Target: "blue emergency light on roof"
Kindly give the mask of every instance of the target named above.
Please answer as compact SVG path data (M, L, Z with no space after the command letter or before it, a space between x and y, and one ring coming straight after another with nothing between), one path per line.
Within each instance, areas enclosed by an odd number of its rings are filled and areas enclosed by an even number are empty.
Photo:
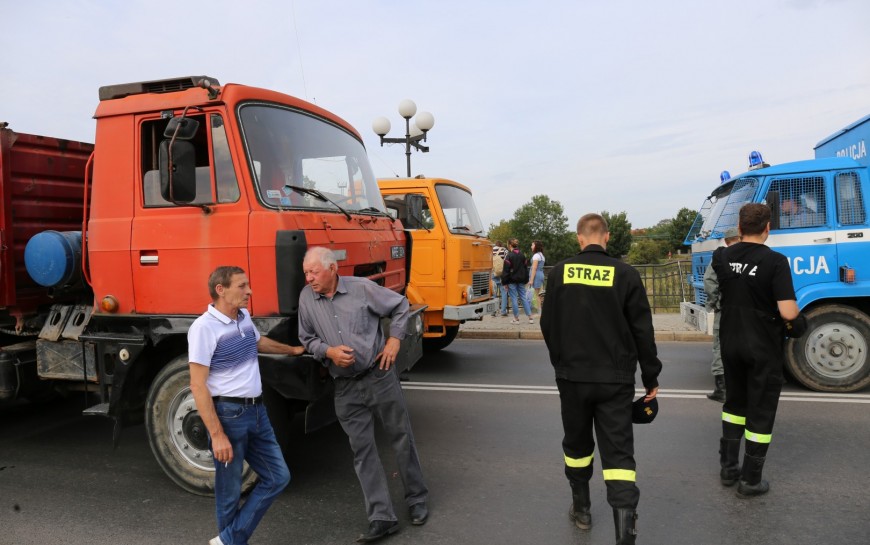
M751 170L763 167L764 162L761 153L757 151L751 151L749 155L749 169Z
M730 180L731 178L730 172L726 170L723 170L720 174L720 183L724 183Z

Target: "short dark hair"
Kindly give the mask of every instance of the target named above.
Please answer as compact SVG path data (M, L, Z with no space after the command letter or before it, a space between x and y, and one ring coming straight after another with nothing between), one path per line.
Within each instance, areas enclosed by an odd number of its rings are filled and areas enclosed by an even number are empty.
M538 253L536 252L540 252L542 253L544 251L544 247L542 242L538 240L534 240L532 244L533 246L533 252Z
M220 266L211 273L208 280L208 285L209 293L213 302L219 298L216 289L217 285L221 285L227 287L231 284L232 277L237 274L245 274L245 270L237 266Z
M519 240L516 238L511 238L509 241L509 246L512 248L518 248L519 246Z
M576 230L578 235L588 236L595 235L603 235L609 231L608 225L606 220L602 215L595 213L590 213L581 217L578 221Z
M767 204L761 203L748 203L741 207L739 214L739 227L742 235L758 235L764 232L765 228L771 219L771 209Z

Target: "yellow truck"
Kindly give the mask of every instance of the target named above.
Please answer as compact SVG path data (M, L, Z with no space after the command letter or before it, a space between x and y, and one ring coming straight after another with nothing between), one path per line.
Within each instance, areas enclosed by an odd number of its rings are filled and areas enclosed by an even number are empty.
M378 179L378 184L388 210L394 217L399 218L412 237L411 272L406 294L411 304L427 305L424 315L423 350L436 351L447 347L456 337L460 324L468 320L481 320L485 314L495 313L497 303L492 297L492 243L483 236L484 230L469 188L446 178L412 178Z

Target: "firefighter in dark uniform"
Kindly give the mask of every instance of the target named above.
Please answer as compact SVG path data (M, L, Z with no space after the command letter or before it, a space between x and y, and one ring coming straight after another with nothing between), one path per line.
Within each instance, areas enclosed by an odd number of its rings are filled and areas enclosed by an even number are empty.
M638 272L632 267L608 255L605 250L609 235L606 219L597 214L586 214L577 223L577 236L582 252L554 266L548 277L545 302L542 309L541 327L555 373L560 397L564 433L563 448L566 475L572 490L572 505L568 513L577 527L585 530L591 528L589 481L592 475L595 437L598 441L608 501L613 510L618 545L635 544L639 491L636 485L632 421L635 374L639 360L647 401L655 398L658 388L657 378L661 370L656 348L651 313L645 290Z
M769 483L761 478L783 381L784 350L783 345L786 337L800 337L806 329L806 319L798 312L788 258L764 245L770 230L770 208L764 203L745 204L739 211L739 230L742 236L742 242L715 250L712 261L719 280L722 307L720 338L726 385L726 396L722 416L722 437L720 441L720 478L723 485L731 486L739 480L737 495L744 498L764 494L769 490ZM739 461L741 437L746 439L742 470Z

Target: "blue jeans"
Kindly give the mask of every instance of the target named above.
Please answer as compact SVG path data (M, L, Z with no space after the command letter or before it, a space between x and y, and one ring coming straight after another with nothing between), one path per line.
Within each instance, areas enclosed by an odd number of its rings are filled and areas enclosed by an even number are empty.
M526 315L531 317L531 311L529 302L526 295L526 284L512 284L514 283L508 285L508 290L511 301L512 310L514 318L518 318L519 312L517 297L520 299Z
M500 298L500 311L501 315L507 315L507 304L508 298L507 287L502 285L501 276L493 276L493 280L496 287L496 291Z
M215 402L215 409L224 431L232 446L234 460L227 466L219 462L215 463L215 492L217 523L221 540L225 545L247 545L249 539L260 521L274 500L290 481L290 475L263 404L249 405L227 402ZM242 473L244 460L257 474L260 480L240 507Z

